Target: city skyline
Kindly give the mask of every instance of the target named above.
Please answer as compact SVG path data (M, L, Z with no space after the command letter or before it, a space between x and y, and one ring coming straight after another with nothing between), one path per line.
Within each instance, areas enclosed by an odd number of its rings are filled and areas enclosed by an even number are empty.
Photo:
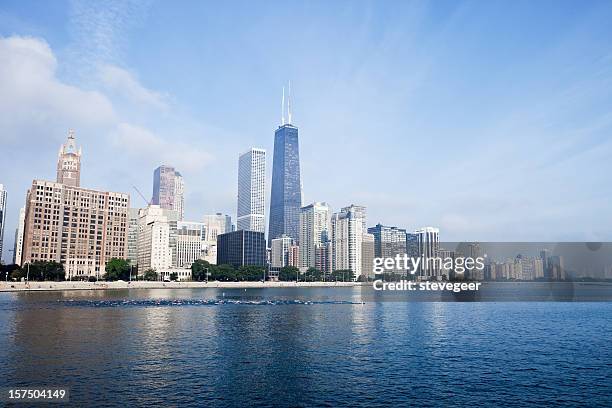
M611 146L606 137L612 124L607 84L610 78L607 38L612 5L596 1L578 8L570 3L480 7L477 13L469 3L442 5L413 2L389 7L337 4L324 13L318 5L246 5L238 10L218 5L211 15L200 5L189 14L167 5L108 4L109 13L101 13L98 6L83 2L40 4L38 12L29 14L22 3L4 2L0 15L0 57L9 63L0 68L2 118L0 131L3 154L0 175L8 194L3 260L12 259L13 237L27 189L35 178L53 180L55 169L48 165L69 128L74 128L88 155L88 166L80 183L92 188L129 193L135 203L134 185L149 195L150 171L164 162L180 168L187 186L185 219L194 220L219 211L235 215L236 153L253 144L272 152L271 129L278 125L278 95L283 84L291 78L296 109L293 120L300 129L304 203L327 200L335 210L351 201L368 207L369 225L380 223L413 230L424 225L440 226L446 240L610 240L612 225L605 212L612 194L606 179ZM269 22L290 17L307 29L280 36ZM232 14L242 24L230 34L209 17ZM277 49L298 49L301 53L287 53L286 64L277 64ZM181 54L171 44L190 41ZM211 60L220 47L234 51ZM277 43L273 52L261 48L260 44ZM424 176L417 173L427 166L434 169ZM160 17L169 14L176 18L165 23ZM194 24L201 17L211 24ZM522 31L514 30L520 18Z

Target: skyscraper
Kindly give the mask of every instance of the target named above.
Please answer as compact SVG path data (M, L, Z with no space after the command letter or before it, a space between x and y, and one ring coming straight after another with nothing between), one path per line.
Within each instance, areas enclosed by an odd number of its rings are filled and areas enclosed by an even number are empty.
M299 216L302 203L302 191L300 171L299 150L298 128L291 124L290 92L289 94L288 111L288 121L285 125L284 104L284 96L283 94L282 115L281 125L275 132L270 210L269 234L268 241L270 244L272 239L277 238L284 234L299 241Z
M176 211L164 209L156 205L151 205L139 211L138 246L138 274L143 275L150 268L159 272L176 266L176 248L178 216Z
M136 266L138 261L138 239L139 227L140 209L136 208L130 208L128 211L128 228L127 251L127 257L129 261L131 266Z
M305 270L311 267L316 267L316 249L329 240L330 218L330 208L325 202L316 202L307 206L301 208L300 215L299 246L300 246L300 269Z
M237 208L237 230L243 230L256 231L265 233L265 149L251 148L239 156Z
M220 213L217 213L213 215L204 215L203 223L205 227L205 254L204 259L212 264L217 264L217 239L218 235L233 231L232 230L232 223L230 215L224 215Z
M276 238L272 240L270 266L273 268L279 269L289 265L290 257L290 249L293 245L293 239L289 237L283 235L282 237Z
M362 206L351 205L342 209L340 213L335 213L331 218L332 265L332 270L351 270L354 274L357 280L362 273L362 247L364 235L366 232L366 208ZM369 242L371 237L367 237Z
M368 232L374 236L374 257L393 258L397 255L401 255L406 254L406 230L393 226L384 226L379 223L376 226L368 228ZM400 273L404 273L402 269L393 268L393 272Z
M417 246L419 255L425 257L425 259L438 257L439 245L439 228L425 227L414 231L417 238ZM431 262L425 262L425 264L420 266L419 273L420 276L431 277L438 277L440 274L440 265L432 260Z
M152 205L158 205L163 209L172 210L176 211L180 220L184 219L184 182L181 173L177 172L173 166L162 165L154 170L153 190L153 194L151 202Z
M67 186L76 187L80 186L81 155L82 153L81 148L77 148L73 129L69 131L67 142L61 146L58 154L57 169L57 174L56 181Z
M205 239L205 224L198 222L178 222L177 229L177 241L176 245L177 257L177 261L176 266L180 268L190 268L195 261L200 259L204 259L206 250Z
M13 264L22 265L22 255L24 234L25 222L25 207L20 208L18 226L15 232L14 253Z
M63 264L66 272L66 278L94 276L100 278L104 275L106 262L112 258L126 258L127 252L129 195L120 193L99 191L79 187L80 171L80 153L72 153L77 149L72 131L65 145L61 148L58 163L58 182L34 180L27 194L25 212L23 240L22 263L29 263L35 261L55 261Z
M4 233L6 216L6 207L7 193L5 189L3 184L0 184L0 261L2 260L3 248Z
M181 222L184 218L184 181L183 177L181 173L177 171L175 174L174 191L174 195L173 210L177 212L178 218Z

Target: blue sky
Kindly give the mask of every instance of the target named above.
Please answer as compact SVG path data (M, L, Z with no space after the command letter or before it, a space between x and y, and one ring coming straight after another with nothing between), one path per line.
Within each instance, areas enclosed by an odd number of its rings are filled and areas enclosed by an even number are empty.
M5 258L28 186L34 178L54 179L57 150L72 127L84 152L82 186L130 193L135 206L144 204L131 185L151 196L153 169L161 163L173 164L186 178L186 218L199 221L205 213L222 212L235 216L238 154L252 146L267 148L270 174L273 133L280 121L281 87L292 80L294 121L299 128L305 202L326 201L335 209L354 203L368 206L368 224L380 222L412 229L427 225L440 226L442 240L521 241L612 240L610 164L612 149L612 2L514 1L467 2L353 1L165 2L3 1L0 8L0 181L9 190Z

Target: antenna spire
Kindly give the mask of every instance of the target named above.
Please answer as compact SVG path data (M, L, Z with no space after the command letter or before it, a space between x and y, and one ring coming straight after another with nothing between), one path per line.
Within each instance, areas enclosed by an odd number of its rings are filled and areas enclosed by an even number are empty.
M283 125L284 127L285 121L285 115L284 117L285 111L285 89L283 85L282 91L282 95L281 114L281 125Z
M291 105L291 82L289 79L288 90L288 124L291 124L292 120Z

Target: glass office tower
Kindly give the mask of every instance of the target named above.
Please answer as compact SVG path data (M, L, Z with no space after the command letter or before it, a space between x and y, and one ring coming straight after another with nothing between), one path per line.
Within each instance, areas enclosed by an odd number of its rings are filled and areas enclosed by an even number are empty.
M277 129L275 133L270 208L268 241L270 246L272 239L285 235L299 241L299 216L302 203L301 178L300 173L298 128L290 124L284 124Z

